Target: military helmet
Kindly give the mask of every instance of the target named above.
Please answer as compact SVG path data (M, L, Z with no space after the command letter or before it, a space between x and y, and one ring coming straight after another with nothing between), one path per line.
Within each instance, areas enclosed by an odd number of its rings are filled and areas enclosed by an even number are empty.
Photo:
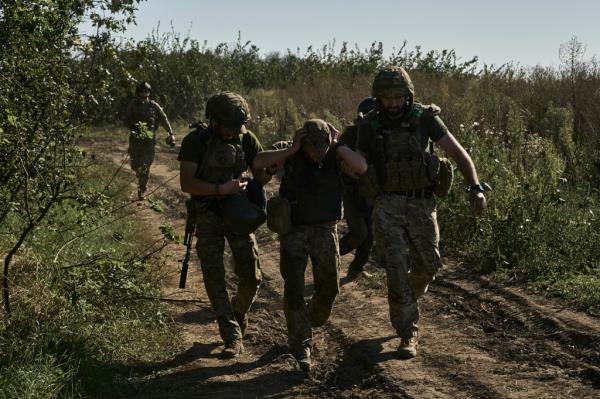
M142 81L137 85L136 89L136 93L138 93L142 91L151 91L151 86L148 82L144 81Z
M376 98L386 95L399 95L408 97L411 101L414 96L414 86L407 72L402 67L392 66L379 71L373 82L372 89L372 96Z
M365 98L361 100L357 107L357 112L356 110L357 115L361 115L359 114L365 115L375 108L377 103L376 102L375 98L371 97L365 97Z
M249 105L243 97L236 93L225 91L213 96L207 101L205 114L207 118L213 120L226 127L231 128L239 128L247 122L250 118L250 112Z

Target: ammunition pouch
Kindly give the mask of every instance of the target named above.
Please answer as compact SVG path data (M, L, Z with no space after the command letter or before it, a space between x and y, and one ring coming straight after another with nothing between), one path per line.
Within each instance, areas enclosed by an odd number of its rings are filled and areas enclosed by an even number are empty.
M441 158L439 161L439 174L433 189L434 194L439 197L445 197L449 192L452 186L454 173L452 164L449 159Z
M272 231L282 236L286 234L290 231L292 225L291 220L291 210L289 202L286 198L279 196L271 197L267 202L267 227Z
M358 192L360 196L368 200L372 200L381 192L380 188L375 167L373 165L369 165L366 173L360 176L359 177L357 187L358 185Z

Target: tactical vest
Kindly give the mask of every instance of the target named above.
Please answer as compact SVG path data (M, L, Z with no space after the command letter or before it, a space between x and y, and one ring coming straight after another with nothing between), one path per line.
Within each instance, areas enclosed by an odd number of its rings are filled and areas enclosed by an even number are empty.
M309 160L303 152L299 151L287 162L292 162L291 173L285 176L286 184L280 194L289 200L291 212L291 220L293 225L310 224L317 224L336 221L341 219L341 183L339 177L339 171L335 151L330 151L323 160L320 166Z
M232 142L225 142L218 137L213 131L208 129L198 130L202 141L205 145L200 164L196 173L196 177L207 182L215 184L221 184L240 177L247 169L246 157L244 150L244 142L250 139L249 133L243 134L239 134Z
M432 153L432 147L427 133L419 127L424 110L422 105L415 103L409 117L397 127L391 128L383 128L378 115L370 117L370 128L375 132L375 165L379 184L382 190L388 192L396 192L418 190L434 186L437 180L437 173L439 173L439 162Z
M140 122L144 122L150 131L155 131L158 127L158 119L157 112L155 108L155 104L153 101L145 102L135 99L132 104L132 108L130 118L132 126Z

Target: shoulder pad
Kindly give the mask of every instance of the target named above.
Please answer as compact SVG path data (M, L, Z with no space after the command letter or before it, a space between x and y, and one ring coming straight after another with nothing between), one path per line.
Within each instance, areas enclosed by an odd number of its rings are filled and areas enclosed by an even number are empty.
M190 129L200 130L204 130L208 129L208 125L204 122L200 121L196 121L189 124L189 126Z
M428 105L422 105L423 110L423 114L424 116L433 117L439 115L441 112L441 108L438 106L434 104L430 104Z
M419 125L422 118L431 118L435 116L440 114L441 108L435 104L425 105L418 103L414 103L413 108L409 116L409 120L412 125Z
M377 130L381 128L381 123L378 110L372 110L360 121L359 126L368 125L374 130Z

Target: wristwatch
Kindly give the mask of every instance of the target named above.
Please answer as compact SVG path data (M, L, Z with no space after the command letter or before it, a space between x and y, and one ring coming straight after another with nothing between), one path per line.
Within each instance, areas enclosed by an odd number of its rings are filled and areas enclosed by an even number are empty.
M467 188L466 191L469 193L484 193L489 185L486 184L488 183L478 183Z

